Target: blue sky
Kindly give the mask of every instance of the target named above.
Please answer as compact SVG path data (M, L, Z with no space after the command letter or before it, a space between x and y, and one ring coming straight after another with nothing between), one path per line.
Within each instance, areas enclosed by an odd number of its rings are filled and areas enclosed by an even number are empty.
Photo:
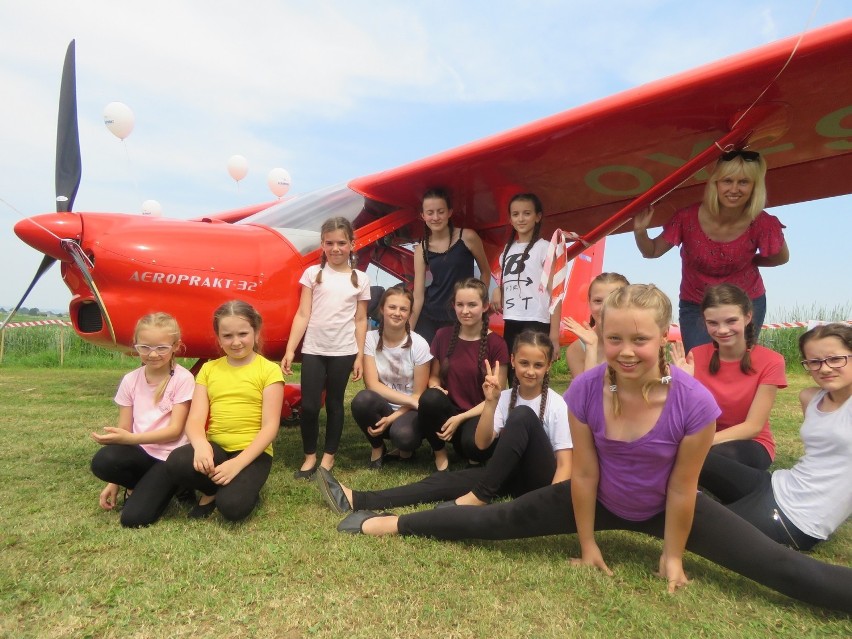
M719 1L700 6L680 1L454 1L220 2L47 2L7 3L0 26L0 82L6 98L0 102L0 197L19 212L0 202L0 306L8 307L18 300L42 257L13 236L12 227L19 217L52 211L56 115L62 58L69 39L77 38L78 99L84 175L75 210L138 213L144 199L158 199L166 216L187 218L272 199L265 177L274 166L288 169L293 178L292 193L302 193L385 169L799 32L852 16L848 0ZM781 319L796 307L849 307L852 297L843 251L821 252L821 245L843 246L852 236L852 196L769 210L784 221L792 256L789 265L765 271L771 317ZM653 281L676 298L681 269L676 250L656 261L641 260L630 234L610 238L604 268L622 272L635 281ZM70 298L55 266L39 283L24 305L55 309L65 308ZM136 127L123 145L103 126L102 109L112 100L127 103L135 113ZM227 158L238 152L249 160L249 174L237 187L226 171Z

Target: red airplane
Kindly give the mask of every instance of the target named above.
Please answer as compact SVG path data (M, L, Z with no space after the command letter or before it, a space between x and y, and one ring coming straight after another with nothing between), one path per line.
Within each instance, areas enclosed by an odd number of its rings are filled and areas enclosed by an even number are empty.
M610 233L628 230L631 216L657 201L655 222L660 225L677 209L701 198L707 167L724 150L747 147L770 157L767 180L774 206L852 193L852 85L847 78L852 52L852 20L845 20L513 129L416 162L302 196L187 221L106 213L70 213L81 175L76 115L73 41L68 50L61 89L56 175L57 212L20 221L15 234L46 256L19 306L41 276L57 259L72 296L69 313L75 330L82 338L106 347L129 350L137 317L159 309L173 314L181 324L188 357L211 358L219 355L210 322L214 308L228 299L241 298L258 308L264 318L265 353L273 358L282 356L299 299L299 275L319 258L319 226L327 217L341 215L353 221L361 266L370 262L405 281L413 279L411 244L421 236L418 196L429 187L442 186L453 192L456 225L474 228L481 234L493 265L506 239L508 199L518 191L535 191L545 203L545 235L560 227L581 235L568 249L569 259L577 256L563 315L588 316L584 286L602 267L603 248L592 246Z

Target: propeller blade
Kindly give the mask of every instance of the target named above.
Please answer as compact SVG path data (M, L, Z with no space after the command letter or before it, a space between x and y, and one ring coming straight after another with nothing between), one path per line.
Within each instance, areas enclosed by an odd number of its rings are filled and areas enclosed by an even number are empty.
M89 261L79 244L71 240L62 240L62 246L71 256L76 265L81 272L88 286L94 295L99 308L106 322L109 332L114 344L118 343L117 342L112 322L100 293L96 285L89 269Z
M71 211L81 180L82 168L77 117L75 51L75 43L73 39L68 46L64 64L61 84L57 133L56 161L55 172L56 204L57 213Z
M7 316L0 327L2 331L21 307L29 294L37 282L41 277L57 260L49 255L45 255L42 260L31 283L16 306Z

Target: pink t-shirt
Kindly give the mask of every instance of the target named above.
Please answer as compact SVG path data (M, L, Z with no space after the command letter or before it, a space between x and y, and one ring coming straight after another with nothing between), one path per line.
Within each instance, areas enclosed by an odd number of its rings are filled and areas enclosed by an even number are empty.
M759 345L754 346L751 353L751 364L756 372L752 374L745 374L740 370L740 361L720 361L720 370L714 375L709 372L709 365L714 349L713 343L695 347L691 350L695 363L695 376L713 395L722 411L717 421L717 432L741 423L746 419L758 389L759 385L773 385L779 388L786 388L785 362L782 355L772 350ZM773 461L775 454L775 443L768 418L760 432L754 439L765 448Z
M304 272L299 281L301 285L312 291L312 308L302 347L302 353L329 356L341 356L357 354L358 349L355 337L355 317L358 301L369 301L371 297L369 279L366 273L356 270L358 286L353 286L351 279L351 272L338 272L327 266L323 270L322 283L316 284L316 278L321 266L313 265Z
M158 403L154 404L154 397L158 384L148 384L144 372L144 366L135 369L124 376L118 388L114 400L119 406L132 407L132 432L137 433L149 432L168 426L170 420L173 405L191 401L195 387L194 378L188 370L177 364L171 377L164 390L163 396ZM164 461L172 450L189 442L183 433L179 439L169 442L140 445L150 456Z
M780 253L784 242L783 226L777 218L764 211L760 212L743 234L729 242L718 242L710 239L701 228L698 217L699 203L677 211L664 226L662 236L671 245L681 245L682 275L679 299L700 304L707 287L723 283L733 284L743 289L752 300L765 294L765 287L758 268L752 261L758 253L765 258Z

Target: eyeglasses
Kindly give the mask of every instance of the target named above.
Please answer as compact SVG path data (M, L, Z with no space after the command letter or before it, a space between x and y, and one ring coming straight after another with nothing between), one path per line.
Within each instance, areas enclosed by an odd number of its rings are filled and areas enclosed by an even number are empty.
M824 363L831 369L837 369L842 368L847 365L848 360L852 355L842 355L838 356L832 356L822 359L815 359L801 360L801 364L805 370L814 372L819 371Z
M141 355L149 355L150 353L155 351L157 354L162 356L168 354L172 349L174 345L158 345L154 346L143 344L135 344L134 347L137 352Z
M734 150L722 154L720 160L724 162L730 161L737 157L741 157L744 162L757 162L760 158L760 152L743 150Z

